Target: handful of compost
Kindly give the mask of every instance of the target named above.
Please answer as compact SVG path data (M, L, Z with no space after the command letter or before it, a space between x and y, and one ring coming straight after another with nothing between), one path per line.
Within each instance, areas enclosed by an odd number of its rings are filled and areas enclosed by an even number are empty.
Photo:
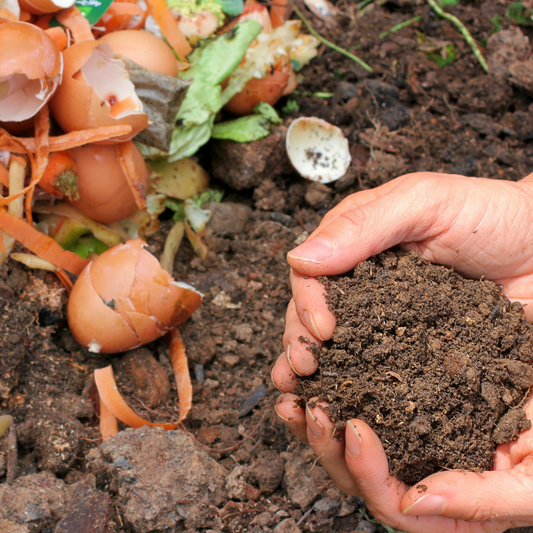
M362 262L349 274L319 279L326 286L327 300L337 319L337 325L332 339L321 346L309 345L320 367L311 378L301 377L296 392L306 403L313 398L328 402L327 415L341 428L347 420L358 418L369 424L380 437L388 458L391 473L409 485L443 469L457 469L477 471L492 470L495 446L517 439L519 432L532 426L522 407L533 384L533 326L524 319L522 305L504 298L495 282L465 279L451 269L426 262L414 253L388 251Z

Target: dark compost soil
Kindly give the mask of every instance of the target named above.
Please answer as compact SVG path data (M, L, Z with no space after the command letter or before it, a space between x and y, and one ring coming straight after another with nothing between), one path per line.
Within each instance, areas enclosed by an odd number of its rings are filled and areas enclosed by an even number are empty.
M500 295L500 289L493 282L466 280L448 268L427 263L413 253L388 251L361 263L350 273L339 277L319 278L327 289L327 300L338 321L333 338L322 347L314 343L310 348L319 361L319 370L309 379L302 379L296 391L306 402L315 397L329 403L327 411L333 421L341 423L353 418L360 418L369 424L380 436L388 456L391 473L410 485L441 469L491 470L495 445L517 439L519 431L532 427L520 405L526 398L533 383L533 327L523 317L522 307Z
M490 75L484 72L456 27L437 17L425 2L413 0L374 1L361 11L352 0L336 0L340 15L326 21L313 16L299 0L297 4L318 32L336 44L357 54L375 69L372 74L334 50L321 45L318 57L300 71L299 92L283 98L277 106L285 123L263 141L244 145L227 141L211 141L197 156L213 177L213 185L226 191L223 202L213 207L207 258L202 262L184 241L172 272L176 278L192 284L206 295L201 308L180 328L187 349L193 381L193 408L181 431L126 430L103 445L100 441L92 371L111 363L126 399L141 415L157 421L176 420L179 409L165 342L155 342L134 353L105 357L87 353L73 340L66 323L65 294L54 276L30 270L10 260L0 268L0 413L14 416L17 445L7 435L0 438L0 532L80 533L216 532L220 533L385 532L367 513L363 500L340 495L307 447L297 442L277 419L272 407L278 393L270 383L270 369L282 350L283 317L291 295L285 254L314 230L325 213L350 193L378 186L404 173L426 170L516 181L533 171L533 80L530 42L533 26L515 26L506 16L508 1L490 0L464 1L447 9L465 23L490 63ZM295 173L285 157L284 136L290 121L300 115L314 115L341 127L350 144L353 164L344 178L329 185L310 183ZM150 242L150 249L158 256L171 223L168 219ZM434 61L452 46L456 57L441 67ZM403 385L394 375L385 375L389 388ZM494 315L494 325L511 315L511 310ZM467 428L473 416L456 410ZM412 23L397 31L389 31L408 20ZM516 404L512 385L503 382ZM501 404L507 409L509 399L505 393Z

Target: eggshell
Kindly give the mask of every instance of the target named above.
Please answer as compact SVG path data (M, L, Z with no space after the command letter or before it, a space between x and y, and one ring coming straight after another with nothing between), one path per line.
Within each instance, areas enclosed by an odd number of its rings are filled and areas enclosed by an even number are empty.
M97 41L84 41L75 44L63 51L64 63L63 81L50 102L50 107L54 117L64 131L68 132L103 126L120 125L131 125L132 132L116 139L121 141L130 139L148 126L148 116L143 111L142 103L138 98L122 61L114 58L112 49L108 44ZM110 102L120 102L130 97L136 105L135 109L123 112L116 116L112 116Z
M70 329L79 343L93 351L104 353L115 353L131 349L161 337L170 329L187 319L201 303L201 295L190 286L174 281L170 275L161 268L157 259L144 249L146 245L138 238L118 245L103 253L83 270L75 284L68 303L68 318Z
M62 57L57 44L46 32L34 25L22 22L5 22L0 25L0 122L20 122L32 118L48 102L56 90L61 80L63 66Z
M176 58L172 50L163 40L151 33L145 30L123 30L109 33L99 39L99 42L104 42L110 45L114 52L131 60L150 71L162 73L174 77L178 75L178 67Z
M49 0L19 0L19 4L21 9L31 14L37 14L37 15L57 12L57 11L73 6L76 0L55 0L57 1Z
M115 145L100 145L91 144L70 150L77 167L79 176L78 183L79 200L65 200L88 217L99 222L109 223L127 218L138 210L135 200L122 169ZM148 182L148 171L143 158L138 149L133 144L133 156L136 172L146 189Z
M82 345L97 353L115 353L136 347L141 344L138 338L134 332L117 312L104 303L103 299L96 291L92 283L91 269L93 264L89 263L80 275L75 283L68 302L67 316L70 328L77 341Z
M340 128L316 117L299 117L292 122L287 130L286 141L287 154L292 165L304 178L322 183L329 183L339 179L344 176L351 163L351 157L348 142Z
M247 83L242 91L229 100L225 107L227 111L238 116L242 116L252 114L255 106L260 102L265 102L271 105L275 105L284 93L290 78L290 72L275 71L261 79L252 78Z

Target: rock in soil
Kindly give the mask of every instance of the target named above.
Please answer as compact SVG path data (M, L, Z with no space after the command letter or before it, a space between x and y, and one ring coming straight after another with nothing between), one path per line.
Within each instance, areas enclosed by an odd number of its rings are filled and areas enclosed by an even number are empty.
M217 513L215 507L219 506L228 499L224 488L226 473L225 469L197 445L191 437L180 431L167 431L157 428L150 429L146 428L125 431L102 445L100 449L101 456L108 468L112 481L119 495L117 502L121 513L131 530L140 532L173 530L183 519L188 526L193 528L212 527Z
M67 490L64 482L56 478L48 471L21 477L16 480L13 485L1 484L0 489L0 530L11 533L20 531L25 533L42 531L48 527L54 527L58 520L63 515L67 500ZM11 523L14 529L9 529Z
M441 469L461 469L479 472L491 469L496 445L516 439L520 431L531 427L521 406L533 381L533 327L524 318L521 304L510 302L493 282L468 280L448 268L427 263L413 253L388 251L359 264L352 273L338 277L320 278L327 291L327 300L338 321L332 340L321 347L313 344L309 347L319 360L319 369L315 375L301 383L297 392L306 402L315 397L329 402L328 414L340 427L349 419L358 418L369 424L379 435L387 453L391 472L406 483L412 484Z

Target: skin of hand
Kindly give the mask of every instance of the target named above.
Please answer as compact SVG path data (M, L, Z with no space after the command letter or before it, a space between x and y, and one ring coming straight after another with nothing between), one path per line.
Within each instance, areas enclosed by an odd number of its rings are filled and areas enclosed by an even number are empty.
M336 275L350 271L361 261L395 245L414 251L431 262L451 266L466 277L490 279L503 286L503 293L525 305L525 317L533 323L533 173L519 182L513 182L431 173L417 173L402 176L382 186L350 195L326 215L319 226L304 243L289 253L293 298L288 306L284 339L284 352L278 359L272 371L273 382L282 393L275 406L278 415L297 438L310 444L337 487L347 494L362 496L368 508L380 522L407 533L500 533L509 528L533 525L533 429L522 432L516 441L497 446L493 471L480 473L457 471L439 472L410 487L390 475L386 455L379 439L369 426L360 420L349 421L341 438L332 438L333 425L319 404L312 409L299 407L293 393L299 375L311 375L317 368L317 361L299 340L300 336L319 342L332 338L336 320L326 305L323 286L314 278L321 275ZM529 418L533 420L533 396L524 407Z

